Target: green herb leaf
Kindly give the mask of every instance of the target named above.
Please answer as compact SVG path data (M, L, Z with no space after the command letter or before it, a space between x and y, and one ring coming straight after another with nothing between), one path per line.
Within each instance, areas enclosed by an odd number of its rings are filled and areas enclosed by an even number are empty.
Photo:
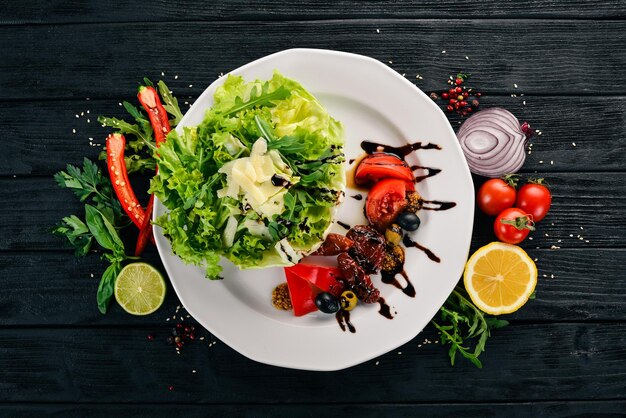
M89 230L99 244L104 248L115 252L119 251L124 252L124 246L115 228L103 214L96 208L90 205L85 205L86 223Z
M432 320L431 322L439 332L442 344L450 344L449 355L452 365L454 365L457 352L474 364L477 368L482 368L482 364L478 358L481 353L485 351L486 343L491 334L491 330L507 326L508 322L488 315L479 310L469 299L463 288L457 287L452 293L439 311L438 321ZM474 342L474 350L470 349L471 342Z
M81 257L86 255L91 248L93 235L89 231L86 225L75 214L64 218L49 231L56 236L65 237L74 248L76 257Z
M170 90L162 80L158 82L158 90L163 101L164 109L174 118L169 121L171 128L173 128L178 125L183 116L183 115L178 104L178 100L172 94Z
M224 117L231 117L235 115L240 111L259 106L273 107L274 105L272 101L285 99L291 95L290 91L283 86L278 87L277 89L271 92L268 92L269 88L269 83L267 82L263 84L263 86L260 93L257 87L252 89L249 100L245 103L239 96L235 100L235 106L225 112Z
M121 262L114 262L107 267L102 276L97 291L97 304L99 309L102 314L106 314L111 299L114 292L115 281L121 270Z

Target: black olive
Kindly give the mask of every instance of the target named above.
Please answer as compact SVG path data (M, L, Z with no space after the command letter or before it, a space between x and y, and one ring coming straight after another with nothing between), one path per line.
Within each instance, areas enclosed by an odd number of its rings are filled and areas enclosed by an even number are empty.
M398 216L396 220L399 225L406 231L414 231L418 229L420 225L421 221L419 217L415 213L409 212L403 212Z
M315 299L315 303L319 310L324 313L330 314L338 312L340 308L339 302L337 298L331 294L327 292L319 293Z

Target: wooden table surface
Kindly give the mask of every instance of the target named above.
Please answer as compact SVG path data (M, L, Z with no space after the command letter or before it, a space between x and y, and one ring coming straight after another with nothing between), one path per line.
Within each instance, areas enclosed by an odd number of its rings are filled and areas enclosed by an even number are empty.
M348 0L324 1L303 5L282 1L144 2L31 0L3 3L0 14L0 264L0 416L274 416L497 416L520 417L626 414L626 101L626 1L459 1L441 0L380 2ZM164 318L173 315L179 302L172 291L157 314L133 318L115 305L106 316L98 312L94 297L103 265L95 254L78 261L63 243L45 231L59 219L82 209L70 192L57 188L51 175L86 156L96 159L98 148L89 146L88 137L102 144L106 131L94 122L97 115L123 116L118 102L132 99L137 83L145 76L164 79L181 101L191 102L221 73L268 54L292 47L326 48L365 54L388 64L427 93L444 88L447 75L461 71L472 73L472 84L483 90L482 107L503 106L541 130L522 172L548 178L554 193L553 209L524 247L538 261L539 277L536 299L509 318L511 326L493 332L480 370L462 359L452 368L443 346L421 342L438 338L430 327L408 344L377 359L343 371L318 373L281 369L252 362L212 337L188 346L178 355L164 341L172 326ZM477 214L472 249L493 240L489 219ZM147 254L148 261L161 266L154 247Z

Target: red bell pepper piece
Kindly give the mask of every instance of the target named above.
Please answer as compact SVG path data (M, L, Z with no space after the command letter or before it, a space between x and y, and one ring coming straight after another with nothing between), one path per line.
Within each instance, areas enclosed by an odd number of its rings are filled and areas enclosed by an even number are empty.
M342 277L339 269L305 264L298 264L293 266L284 268L292 304L295 316L301 316L318 310L315 301L316 296L322 292L328 292L339 298L345 287L337 280Z
M145 217L138 238L135 251L135 256L139 256L144 250L150 240L154 241L152 232L152 228L150 222L154 201L154 194L152 194L145 212Z
M166 135L170 132L171 128L169 122L168 114L163 106L157 91L153 87L147 86L140 86L139 91L137 96L139 101L147 113L153 129L157 147L165 140Z
M117 133L113 133L108 136L106 141L107 161L108 170L113 187L122 207L134 224L141 230L146 217L143 208L137 199L129 181L124 158L124 153L126 141L124 136Z

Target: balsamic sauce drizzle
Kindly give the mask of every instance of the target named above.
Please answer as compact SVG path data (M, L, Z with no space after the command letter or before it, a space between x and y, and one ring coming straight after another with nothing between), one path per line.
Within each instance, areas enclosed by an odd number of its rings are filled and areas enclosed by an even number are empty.
M348 330L352 333L356 333L356 329L354 326L350 321L350 311L341 310L337 312L335 316L338 323L341 329L341 330L345 332L347 326Z
M412 298L416 296L416 292L415 288L404 270L399 272L383 273L382 276L382 282L386 284L390 284L401 290L404 294ZM396 276L399 274L406 280L406 284L404 287L398 280Z
M358 201L362 200L363 198L362 194L358 193L360 194L356 194L350 197L352 197L352 198Z
M337 224L343 228L347 230L350 230L351 226L348 224L341 221L336 221Z
M421 149L433 149L440 150L441 148L438 144L429 143L425 144L421 142L417 142L398 147L395 147L388 145L381 144L369 141L361 141L361 147L366 153L371 154L375 152L385 152L396 155L401 158L409 154L414 151Z
M430 259L435 262L440 263L441 259L429 249L427 247L423 246L416 242L411 240L406 234L403 238L403 244L408 248L413 247L418 249L424 252L428 257Z
M426 210L441 211L450 209L456 206L456 202L449 202L434 200L425 200L421 199L422 206L421 209ZM434 206L427 206L426 204L436 205Z
M379 314L388 319L393 319L393 315L391 313L391 309L389 305L388 305L383 297L380 297L378 301L380 308L378 312Z
M410 167L412 171L420 170L424 170L426 173L422 175L416 176L414 176L416 184L426 179L427 178L434 176L441 172L441 169L434 168L416 165L414 165Z

